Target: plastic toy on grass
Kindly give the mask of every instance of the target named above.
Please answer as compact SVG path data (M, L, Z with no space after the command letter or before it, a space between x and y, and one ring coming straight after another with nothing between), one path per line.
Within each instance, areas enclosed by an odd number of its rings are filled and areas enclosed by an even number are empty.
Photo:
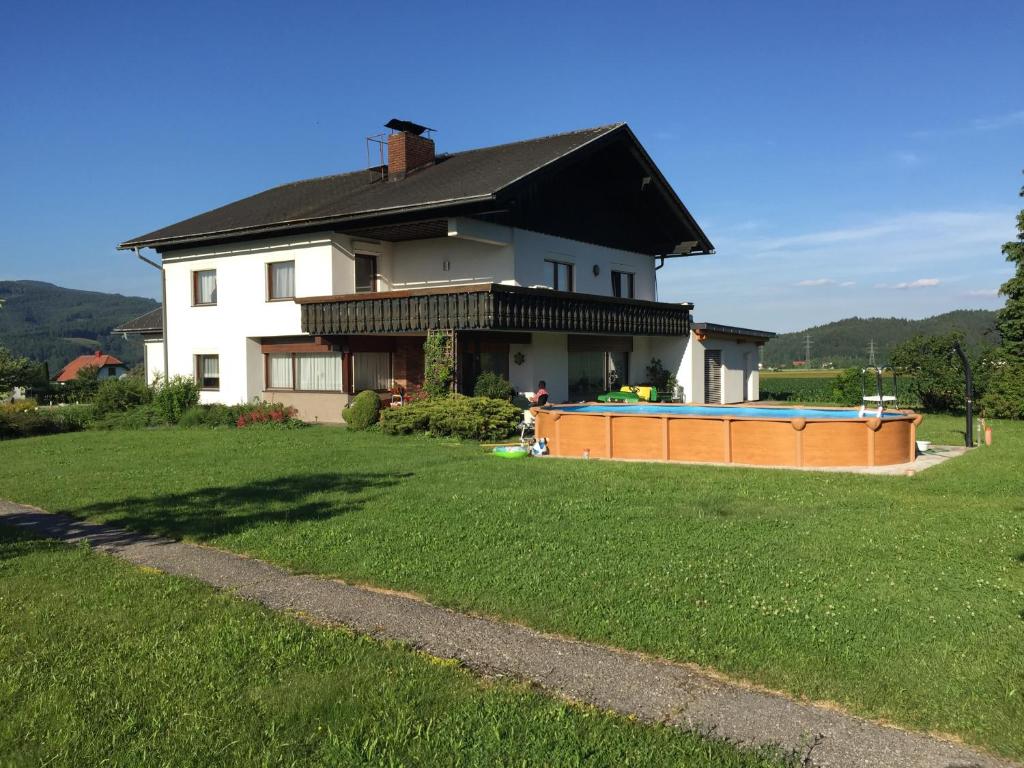
M498 446L492 449L492 454L499 457L513 459L526 458L529 454L529 450L524 446L520 445Z

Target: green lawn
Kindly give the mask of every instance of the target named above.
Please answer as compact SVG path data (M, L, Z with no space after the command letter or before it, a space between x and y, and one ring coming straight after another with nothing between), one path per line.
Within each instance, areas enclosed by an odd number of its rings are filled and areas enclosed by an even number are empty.
M171 430L77 434L0 443L0 495L58 511L203 541L307 570L419 593L438 603L515 619L535 627L714 667L728 674L918 728L948 732L1018 758L1024 751L1024 424L996 423L994 445L911 478L629 463L540 460L513 462L492 459L475 446L319 428L291 431ZM959 442L960 419L927 417L920 437L942 442Z
M779 767L782 761L767 754L740 753L728 745L662 727L650 727L544 696L520 685L482 681L461 669L397 647L354 637L345 631L310 627L190 581L144 571L87 550L19 537L0 527L0 766L178 765L227 766L470 766L535 765Z

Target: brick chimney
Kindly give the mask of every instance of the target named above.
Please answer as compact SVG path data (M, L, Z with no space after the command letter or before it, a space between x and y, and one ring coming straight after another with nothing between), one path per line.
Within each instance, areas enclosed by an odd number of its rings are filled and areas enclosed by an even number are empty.
M435 146L433 140L420 135L424 128L404 121L393 120L387 127L403 126L388 136L388 180L400 180L414 170L433 163L435 159Z

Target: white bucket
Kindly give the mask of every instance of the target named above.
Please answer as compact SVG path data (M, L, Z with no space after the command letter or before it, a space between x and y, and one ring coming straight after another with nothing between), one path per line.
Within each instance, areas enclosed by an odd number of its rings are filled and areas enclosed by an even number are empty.
M930 449L931 445L931 441L925 440L917 440L916 443L918 453L925 453Z

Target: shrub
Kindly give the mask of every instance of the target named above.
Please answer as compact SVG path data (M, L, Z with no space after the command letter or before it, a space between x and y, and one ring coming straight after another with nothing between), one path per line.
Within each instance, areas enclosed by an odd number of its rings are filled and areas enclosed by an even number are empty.
M381 409L379 396L373 390L364 390L356 395L350 405L342 410L342 416L345 422L351 429L364 430L377 423Z
M445 334L437 332L430 332L424 343L424 384L423 389L432 397L442 397L450 393L454 372L454 363L450 340Z
M108 414L94 423L93 428L105 430L132 430L145 429L165 425L166 423L161 413L154 404L150 403L124 411L116 411Z
M101 417L114 412L123 412L147 403L152 399L152 392L142 379L134 377L126 377L122 379L107 379L101 382L92 400L96 414Z
M954 359L953 344L962 340L962 334L955 332L947 334L932 336L918 335L896 347L891 356L892 365L901 372L912 377L912 390L924 410L932 412L962 411L965 403L964 375L959 362Z
M444 398L433 398L388 410L381 414L380 422L382 431L391 434L407 434L426 432L433 436L451 436L465 439L492 440L505 438L513 432L521 419L521 410L510 402L484 397L466 397L459 395L452 395Z
M259 403L254 405L238 406L230 407L228 411L240 411L235 422L236 426L240 428L257 426L290 427L302 426L302 422L296 418L298 412L295 408L278 403Z
M87 428L92 421L92 408L88 406L69 406L56 408L46 408L29 411L11 412L0 412L0 440L77 431Z
M659 399L669 400L673 397L677 385L677 381L674 375L664 367L662 361L657 358L652 358L651 363L645 368L646 379L646 383L656 388L659 395Z
M157 387L153 396L153 403L162 420L171 424L176 424L186 410L198 404L199 398L199 392L197 384L191 377L181 376L175 376L162 383Z
M511 401L515 395L515 390L509 381L499 374L494 372L484 371L477 378L474 387L474 397L484 397L502 400Z
M1017 362L1007 362L994 368L987 378L986 390L980 401L982 413L989 418L1024 419L1024 364Z
M853 367L844 370L837 376L831 380L831 402L842 405L860 405L863 401L863 374L861 369ZM867 394L875 394L874 389Z
M0 403L0 413L16 413L33 410L37 408L38 404L36 400L32 398L24 398L4 403Z

